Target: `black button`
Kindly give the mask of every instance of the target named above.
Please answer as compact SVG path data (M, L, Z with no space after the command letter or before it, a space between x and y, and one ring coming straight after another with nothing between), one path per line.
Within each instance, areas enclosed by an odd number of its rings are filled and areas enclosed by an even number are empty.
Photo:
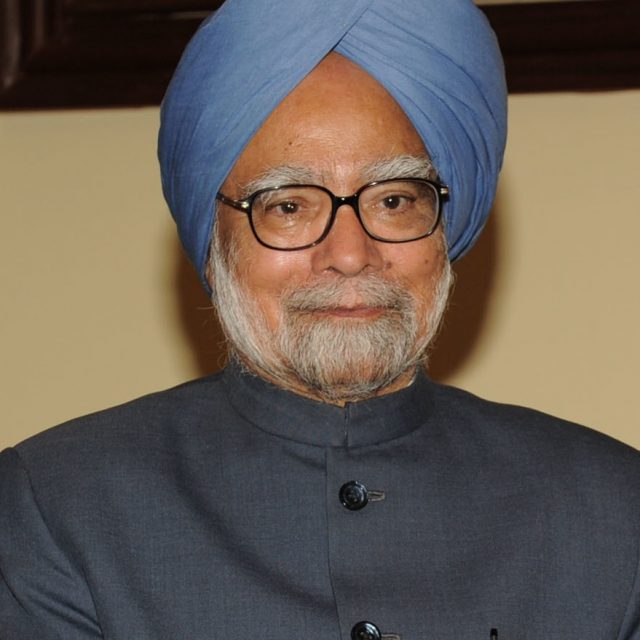
M382 636L380 631L375 624L365 621L361 621L354 625L351 631L351 636L352 640L380 640Z
M342 505L346 508L353 511L362 509L368 502L368 494L365 486L355 481L350 481L341 486L339 493L339 498Z

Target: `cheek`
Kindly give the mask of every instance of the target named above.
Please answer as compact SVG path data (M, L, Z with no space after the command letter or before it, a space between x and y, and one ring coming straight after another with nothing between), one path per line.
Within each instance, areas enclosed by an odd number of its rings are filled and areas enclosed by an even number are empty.
M310 276L310 266L304 256L304 252L280 252L261 247L254 239L250 252L241 252L241 256L246 254L247 258L239 263L238 268L241 280L244 284L249 295L255 300L272 330L276 329L279 321L280 301L283 292L298 283L304 283Z
M392 246L394 250L394 255L387 255L389 270L395 278L402 282L413 291L424 291L429 289L434 277L441 272L443 265L443 253L436 247L425 245L424 240L413 246L409 244Z
M418 312L420 317L424 317L433 306L437 283L443 271L445 258L443 244L431 242L428 246L425 241L426 247L418 245L399 251L395 257L390 259L391 269L394 278L407 288L416 302ZM427 238L426 241L431 241L436 239Z

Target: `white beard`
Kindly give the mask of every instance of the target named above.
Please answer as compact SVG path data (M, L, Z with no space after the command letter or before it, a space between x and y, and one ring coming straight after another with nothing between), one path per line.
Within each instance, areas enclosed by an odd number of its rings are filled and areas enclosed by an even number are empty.
M286 388L300 389L326 402L352 402L371 397L393 384L397 379L426 361L429 346L436 333L446 306L453 278L448 260L433 285L433 302L423 323L417 314L415 298L402 286L373 274L349 279L339 276L282 292L278 332L272 333L262 312L255 301L239 282L233 252L228 258L214 233L210 262L214 303L223 329L231 347L231 356L248 368ZM373 319L343 319L330 315L323 316L317 312L337 307L355 297L363 305L382 309L382 314Z

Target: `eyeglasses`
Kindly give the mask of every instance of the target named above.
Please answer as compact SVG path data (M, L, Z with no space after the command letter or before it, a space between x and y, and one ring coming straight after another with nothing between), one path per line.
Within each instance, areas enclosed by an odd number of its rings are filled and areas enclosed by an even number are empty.
M343 204L352 207L360 223L367 235L376 240L389 243L401 243L414 241L433 234L441 218L442 204L449 196L449 188L435 181L416 178L382 180L365 184L352 196L336 196L329 190L319 185L291 184L259 190L242 200L234 200L219 192L215 199L248 215L251 228L257 241L265 247L285 251L295 251L315 246L325 239L332 227L338 210Z

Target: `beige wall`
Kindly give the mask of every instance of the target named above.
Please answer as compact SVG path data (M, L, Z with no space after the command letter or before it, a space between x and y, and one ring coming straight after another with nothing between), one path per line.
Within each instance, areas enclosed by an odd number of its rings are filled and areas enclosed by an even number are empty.
M160 190L155 158L156 109L110 111L0 114L1 292L0 341L3 420L0 429L0 448L56 423L196 376L220 365L220 337L194 275L181 256ZM614 93L516 96L512 97L508 154L493 217L478 247L458 265L459 280L450 315L433 359L434 376L491 398L529 405L587 424L640 447L640 404L637 400L640 358L640 314L638 240L640 236L640 91Z

